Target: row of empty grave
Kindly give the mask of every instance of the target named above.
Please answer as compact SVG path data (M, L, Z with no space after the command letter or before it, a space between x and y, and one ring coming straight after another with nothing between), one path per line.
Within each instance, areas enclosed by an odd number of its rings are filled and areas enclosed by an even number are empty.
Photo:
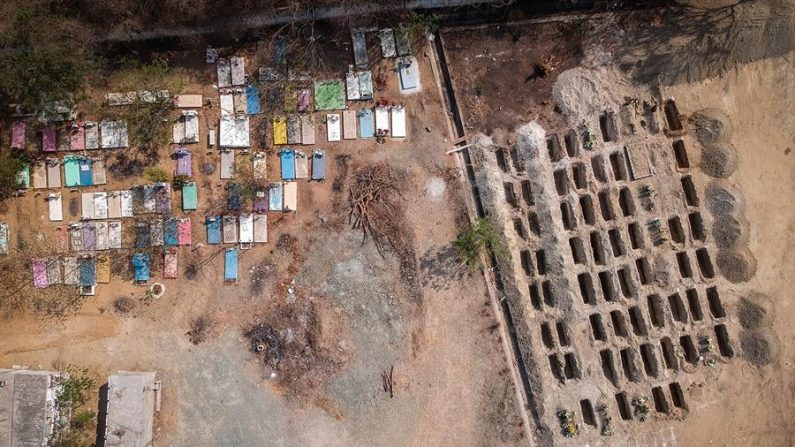
M683 416L688 408L686 386L693 383L692 375L734 356L712 259L713 245L701 212L699 197L682 139L666 137L676 132L641 123L632 134L619 133L615 114L605 113L600 120L601 132L584 128L565 132L562 146L557 135L519 137L514 147L483 151L484 162L497 164L481 181L503 181L501 190L492 184L493 197L480 197L498 203L503 197L508 206L490 202L487 207L509 221L501 222L510 250L509 266L500 265L503 279L513 285L503 288L517 335L518 350L536 388L527 393L542 393L528 399L540 403L536 420L558 434L556 414L559 410L574 410L582 432L600 433L616 417L626 422L637 418L632 400L646 396L658 417ZM550 388L565 391L550 394Z

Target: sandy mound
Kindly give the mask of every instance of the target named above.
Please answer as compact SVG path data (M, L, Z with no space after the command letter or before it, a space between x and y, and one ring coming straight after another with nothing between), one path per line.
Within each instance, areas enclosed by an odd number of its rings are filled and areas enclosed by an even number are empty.
M696 135L698 140L704 148L712 148L728 142L732 133L732 124L727 114L720 110L716 109L703 109L694 113L691 118L695 125L696 129Z
M740 324L744 329L751 330L757 330L765 327L769 327L773 318L771 301L767 296L760 293L753 293L746 297L741 297L738 303L737 312Z
M707 187L705 195L707 208L716 217L728 215L736 215L742 212L744 203L740 192L730 186L719 183L712 183Z
M581 120L587 117L594 118L607 109L618 110L619 106L623 103L626 96L632 96L627 81L616 72L603 67L594 70L578 67L562 72L558 77L553 87L553 96L558 107L571 119Z
M752 278L756 273L757 261L748 248L743 248L735 250L719 250L716 262L721 274L729 281L733 283L745 282Z
M738 157L736 149L730 145L724 145L719 147L707 148L706 146L702 152L702 157L700 167L703 173L711 177L718 178L727 178L736 171L738 164Z
M775 339L769 331L742 331L740 334L740 343L742 351L742 356L751 363L757 366L764 366L774 362L778 355L778 344Z
M744 241L747 233L747 223L729 215L717 217L713 223L712 233L716 244L719 249L723 250L736 248Z

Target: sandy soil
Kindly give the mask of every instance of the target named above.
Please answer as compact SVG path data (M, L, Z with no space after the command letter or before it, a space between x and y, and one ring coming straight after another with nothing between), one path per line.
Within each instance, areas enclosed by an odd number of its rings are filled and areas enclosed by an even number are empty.
M445 156L447 129L438 89L428 87L422 94L399 98L396 77L383 62L387 83L376 95L406 102L409 118L409 139L377 145L372 141L321 143L331 162L327 182L299 185L299 212L284 216L270 215L269 244L240 253L240 282L235 286L222 286L222 260L213 248L197 244L204 240L203 216L224 197L224 184L215 175L198 178L201 209L193 215L194 247L180 252L180 280L167 280L165 297L147 303L143 290L115 277L110 285L101 285L78 313L60 322L40 321L29 315L15 317L0 324L0 364L60 369L69 364L85 365L101 384L110 372L120 369L157 371L164 387L163 408L157 419L157 445L200 445L517 445L524 434L512 381L482 275L464 270L454 258L449 244L465 217L464 198L450 160ZM346 225L346 188L334 191L334 180L340 173L332 160L341 155L351 156L351 169L383 160L404 171L403 190L407 227L413 236L418 278L405 278L394 255L381 256L372 244ZM320 325L312 345L336 362L311 378L307 387L291 387L291 370L279 370L276 376L251 353L243 332L259 321L271 321L273 309L291 309L293 321L306 321L311 308ZM46 220L42 196L32 193L14 202L5 217L16 234L26 223ZM202 65L199 50L182 63L190 82L186 91L211 94L212 67ZM208 339L194 346L186 335L197 316L213 322ZM304 262L295 265L297 252L280 249L276 242L285 234L295 237ZM382 372L394 366L394 398L382 391ZM434 86L428 57L419 51L423 84ZM195 154L194 173L204 160L217 163L217 153L204 153L201 143ZM135 308L122 314L113 308L113 301L120 297L132 298ZM188 280L182 271L189 262L202 265L195 280ZM269 179L278 177L278 160L273 152L269 157ZM289 304L284 285L294 281L296 304ZM141 181L112 179L103 191ZM169 173L173 168L164 147L161 164ZM46 236L53 226L46 222L39 226ZM326 134L318 118L318 142ZM201 135L206 133L206 122L201 120ZM254 56L256 49L239 49ZM65 191L66 208L72 194Z
M540 417L534 420L538 444L583 445L790 445L794 432L783 422L792 411L793 332L780 317L793 305L787 297L792 269L787 262L792 216L786 204L793 191L792 147L795 143L793 120L795 98L788 88L793 82L792 2L747 3L723 8L607 15L579 23L501 26L512 33L493 27L445 31L443 38L469 142L479 142L472 154L484 203L503 229L511 256L500 263L506 294L512 308ZM684 325L674 324L676 337L689 333L701 339L719 324L726 324L732 352L713 366L686 367L679 372L646 370L637 380L617 380L630 399L643 394L652 399L650 388L677 381L683 388L688 409L661 410L651 403L652 417L646 422L620 420L613 395L619 389L603 381L599 357L588 354L590 349L625 348L628 342L611 339L617 324L605 313L607 331L611 332L606 345L595 339L582 303L575 272L600 273L605 267L579 265L566 239L580 234L584 218L575 196L591 192L599 215L596 192L606 187L588 175L583 187L566 173L568 187L561 191L552 170L567 169L590 154L565 154L563 136L570 128L582 133L586 126L597 134L596 153L644 142L656 175L641 183L616 181L633 191L641 224L658 215L679 214L682 207L701 214L708 232L704 241L686 240L683 247L705 247L718 273L714 280L697 274L693 285L682 284L667 294L715 284L728 316ZM726 243L756 259L756 268L740 279L725 265L725 250L715 245L720 215L704 203L713 184L740 192L734 215L740 235ZM645 294L657 288L666 289L679 276L673 251L683 250L677 241L634 251L649 257L658 284L642 286L637 299L648 323ZM697 125L697 111L724 115L732 132L716 145L704 140ZM683 129L673 129L662 110L647 113L627 111L628 99L662 105L662 100L675 99ZM598 414L594 426L584 420L579 400L590 398L594 406L605 404L616 432L612 439L598 435L605 422ZM560 50L562 70L545 79L527 79L527 72L552 49ZM572 353L580 373L554 378L546 357ZM560 409L575 410L581 434L573 439L564 439L554 413ZM760 296L766 312L752 328L738 304L742 298ZM608 141L599 130L603 112L613 111L620 137ZM686 204L679 178L691 174L701 205ZM556 303L534 303L532 285L548 282ZM656 209L645 213L638 184L652 181ZM681 138L690 158L688 168L678 167L670 144ZM544 133L558 135L562 154L550 161ZM557 200L573 204L575 228L566 228ZM628 344L658 341L657 329L648 334L633 333ZM562 37L572 28L587 30L577 46ZM487 78L492 96L512 99L493 102L476 90ZM595 229L626 229L599 217ZM563 343L554 323L567 327L570 340ZM526 203L523 182L528 182L535 203ZM503 182L513 183L514 199L504 192ZM713 157L716 147L731 154L725 159ZM624 312L623 300L604 308ZM549 338L538 328L541 323L552 325ZM527 220L535 213L540 233ZM477 140L477 133L489 134L491 140ZM544 250L546 262L538 261L538 249ZM643 370L647 363L636 359L634 366ZM587 262L592 257L586 238ZM546 263L546 274L535 271ZM760 356L759 339L766 348Z

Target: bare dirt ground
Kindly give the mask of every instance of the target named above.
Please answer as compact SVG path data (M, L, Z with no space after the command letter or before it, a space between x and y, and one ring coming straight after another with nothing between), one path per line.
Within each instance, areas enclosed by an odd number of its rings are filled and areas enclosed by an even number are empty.
M417 54L425 89L421 94L399 97L396 77L386 60L374 69L385 73L386 82L376 96L406 102L410 135L405 141L320 143L329 158L328 179L323 183L299 184L299 211L285 216L269 215L269 242L264 246L241 252L239 284L223 286L223 256L204 242L203 217L225 198L224 183L215 175L197 174L201 209L192 215L194 246L180 253L180 280L165 280L166 294L158 300L146 299L144 290L116 275L110 284L103 284L76 314L61 321L43 321L32 315L19 315L0 323L0 366L25 365L35 368L62 368L71 363L87 367L100 383L114 370L156 370L163 385L162 411L156 420L156 445L342 445L517 445L524 436L514 387L482 276L461 268L449 245L466 219L463 194L449 159L445 158L447 131L442 104L424 48ZM415 257L415 275L388 249L383 256L347 223L347 181L357 167L380 162L400 169L405 222ZM31 192L12 203L5 215L15 240L52 234L42 195ZM278 332L286 360L275 367L256 355L244 333L262 323ZM202 65L202 50L190 56L171 55L188 81L184 91L216 95L210 86L214 67ZM194 173L204 162L217 163L217 153L206 152L202 142L194 150ZM109 190L143 181L139 178L115 179L109 175L110 184L88 190ZM394 367L394 398L383 390L382 373ZM268 159L268 179L278 179L278 157L272 152ZM256 70L256 48L243 48L229 54L250 54L248 72ZM160 165L169 173L174 165L163 148ZM350 157L347 170L333 161L339 157ZM184 273L189 263L200 266L194 276ZM318 114L318 142L326 139ZM269 150L267 140L259 139L254 146ZM65 208L77 193L65 192ZM200 135L206 135L207 123L202 118ZM205 108L201 113L209 118L216 112ZM174 194L174 207L179 206L179 193Z
M701 1L695 9L602 15L589 20L449 30L442 33L469 143L478 142L472 154L485 207L504 231L510 256L499 262L536 403L535 436L538 445L790 445L794 434L784 421L793 412L793 330L780 317L792 308L789 292L793 270L787 261L791 249L793 173L791 154L795 139L793 80L792 2L752 2L712 8ZM645 145L654 174L639 181L622 173L624 146ZM649 397L650 419L641 423L631 403L627 419L620 414L615 394L623 392L629 400L642 396ZM561 69L544 79L531 78L535 64L557 50ZM563 437L556 413L560 409L574 410L580 434L572 439ZM714 356L716 364L689 361L686 347L678 342L683 335L696 339L706 360ZM656 292L662 297L665 317L657 323L647 302ZM645 285L634 264L646 256L650 262L653 282ZM681 130L666 117L662 100L675 99ZM656 245L648 222L661 216L664 239ZM638 223L648 245L635 248L629 224ZM727 328L728 347L704 349L703 341L719 345L718 325ZM712 308L707 289L718 290L726 315ZM606 260L596 260L593 234L603 238ZM609 381L602 352L612 351L615 371ZM684 279L678 260L688 257L695 274ZM680 180L689 175L697 201L687 197ZM602 131L604 112L614 113L615 130ZM710 254L714 275L697 260L697 251ZM581 197L591 195L595 217L586 217ZM676 160L675 141L681 140L690 161ZM576 132L575 148L568 154L564 137L570 129ZM594 296L588 297L580 275L592 275ZM623 293L622 270L639 288ZM583 149L586 128L595 134L593 149ZM702 217L705 234L697 235L699 224L687 219L696 212ZM668 356L660 338L673 337L673 355ZM605 413L611 418L612 437L603 436ZM606 332L600 335L591 316L599 314ZM568 36L573 28L583 31L576 46ZM668 219L675 215L682 219L683 234ZM671 297L680 294L686 309L678 309ZM627 211L622 189L636 203ZM673 383L681 387L684 404L675 397ZM602 192L618 217L603 208ZM601 161L607 177L603 181L595 168ZM652 186L655 194L645 199L644 184ZM559 146L548 147L550 135L556 134ZM587 405L595 408L594 417L585 414Z

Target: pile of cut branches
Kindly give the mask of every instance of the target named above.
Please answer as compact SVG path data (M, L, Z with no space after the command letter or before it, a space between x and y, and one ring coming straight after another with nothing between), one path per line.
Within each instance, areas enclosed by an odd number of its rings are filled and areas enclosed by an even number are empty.
M395 242L399 240L401 230L400 225L402 221L402 206L396 202L396 197L401 197L398 180L395 170L386 164L378 164L360 169L355 173L349 189L349 207L348 220L354 229L361 229L364 239L371 237L381 252L385 244L394 247Z

